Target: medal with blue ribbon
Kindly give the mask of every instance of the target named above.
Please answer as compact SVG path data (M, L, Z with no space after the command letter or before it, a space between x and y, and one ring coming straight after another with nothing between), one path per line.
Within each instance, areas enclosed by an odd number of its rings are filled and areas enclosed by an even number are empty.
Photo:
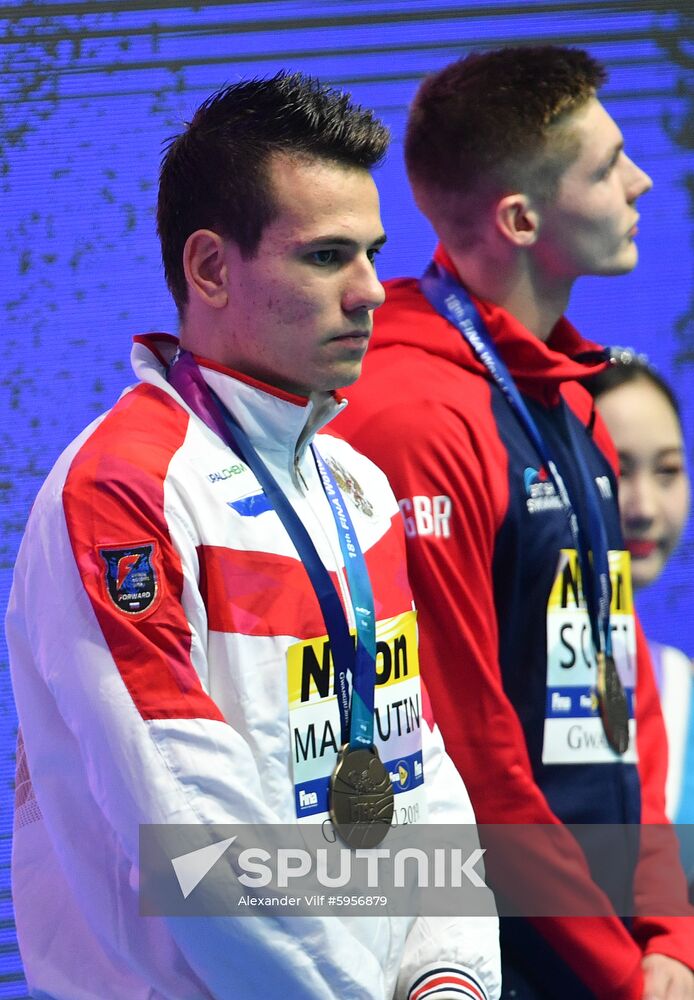
M246 433L206 383L190 352L179 350L168 372L168 381L198 417L226 443L250 468L293 543L310 579L321 609L332 653L341 725L341 749L330 781L329 804L331 818L342 839L350 846L367 848L375 846L383 840L391 825L394 808L394 795L391 779L373 744L376 642L374 599L365 560L346 504L334 476L314 445L312 451L322 485L334 517L356 624L356 643L352 638L340 597L304 525L284 493L256 451Z
M566 430L570 438L587 511L587 523L580 525L577 512L582 509L572 498L568 487L552 455L502 358L498 354L478 310L461 284L433 260L420 280L421 290L435 310L458 330L490 374L544 463L565 509L579 561L597 666L597 690L601 719L607 741L617 754L623 755L629 747L629 713L627 697L613 657L610 622L611 588L606 530L595 491L573 421L567 418L565 403L563 413Z
M330 503L336 525L356 621L356 637L351 704L345 704L344 694L338 686L343 722L343 743L331 778L329 799L331 818L344 840L351 846L367 847L379 844L392 820L394 800L391 780L373 745L376 640L374 600L367 569L350 516L332 472L313 445L312 450L325 493ZM349 723L349 741L344 740L347 719Z

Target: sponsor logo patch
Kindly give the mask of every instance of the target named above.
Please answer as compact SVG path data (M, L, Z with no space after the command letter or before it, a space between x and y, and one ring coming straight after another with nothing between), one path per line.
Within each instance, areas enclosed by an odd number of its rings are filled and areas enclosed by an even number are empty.
M533 514L548 510L563 509L563 503L545 468L535 469L528 467L524 471L524 485L527 498L526 505L529 513Z
M156 549L156 541L143 544L100 548L99 553L105 564L105 581L108 594L112 602L119 611L132 616L140 615L151 608L159 592L158 574L154 564Z
M396 764L396 778L397 782L402 789L406 789L409 785L410 781L410 769L407 761L401 760Z
M226 481L234 476L241 474L247 470L247 466L240 462L236 462L221 470L209 473L207 475L208 480L213 483Z

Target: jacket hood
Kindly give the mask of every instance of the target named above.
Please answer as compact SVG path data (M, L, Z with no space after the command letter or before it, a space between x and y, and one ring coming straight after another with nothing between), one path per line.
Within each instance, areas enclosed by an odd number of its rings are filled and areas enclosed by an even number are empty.
M500 355L506 364L521 392L550 404L557 401L562 383L582 379L600 371L605 367L607 356L605 350L595 343L583 338L565 317L560 318L546 343L541 341L506 310L488 301L471 296ZM437 313L419 289L418 278L402 278L385 282L386 302L375 314L374 333L370 351L379 351L395 344L416 347L442 357L478 375L492 379L485 367L455 327ZM443 247L439 246L434 255L437 262L457 278L454 265Z

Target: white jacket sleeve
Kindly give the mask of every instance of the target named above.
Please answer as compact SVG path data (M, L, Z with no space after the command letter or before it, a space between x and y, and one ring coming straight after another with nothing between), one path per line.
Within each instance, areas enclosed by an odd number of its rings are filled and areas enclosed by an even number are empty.
M501 988L501 975L498 919L494 916L467 916L463 917L419 916L409 934L405 956L398 979L397 1000L417 1000L419 996L441 1000L469 997L473 1000L498 1000ZM445 751L439 728L434 725L433 732L424 719L422 730L424 767L427 789L428 822L432 824L456 824L469 826L475 824L474 811L462 779Z

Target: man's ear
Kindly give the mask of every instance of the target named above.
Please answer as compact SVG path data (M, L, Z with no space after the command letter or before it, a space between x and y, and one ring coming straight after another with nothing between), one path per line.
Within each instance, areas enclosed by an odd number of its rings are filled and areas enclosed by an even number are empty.
M227 273L225 254L225 244L223 238L213 231L202 229L196 231L189 236L184 246L183 257L184 272L190 292L195 294L210 308L220 309L226 307L228 300Z
M524 194L511 194L500 199L496 207L495 221L498 231L510 242L515 246L520 248L533 246L538 237L540 220L538 211L532 207L529 197Z

